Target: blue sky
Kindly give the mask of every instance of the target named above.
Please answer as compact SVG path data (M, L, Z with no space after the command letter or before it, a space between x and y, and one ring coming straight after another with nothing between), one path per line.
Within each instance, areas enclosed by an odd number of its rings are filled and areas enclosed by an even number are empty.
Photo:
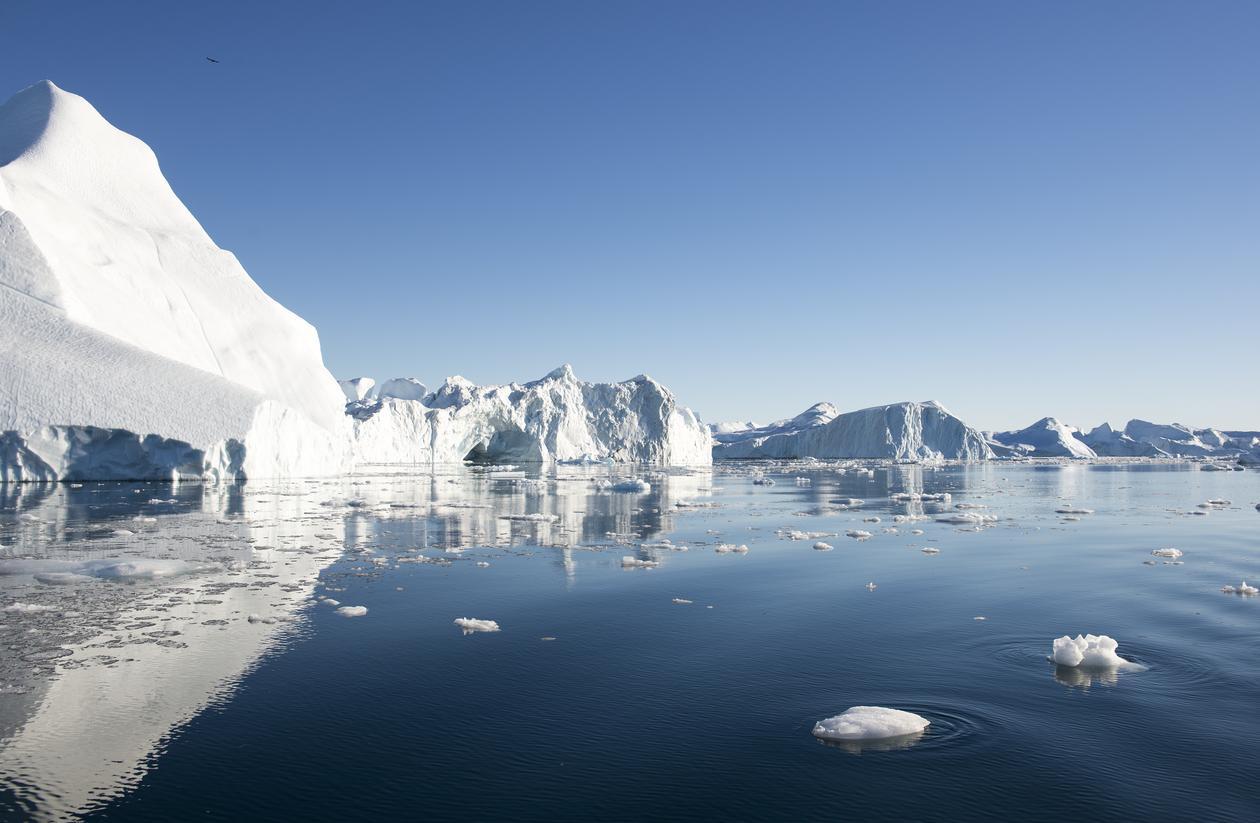
M8 0L0 6L0 97L44 78L88 98L109 120L153 146L173 187L220 245L234 251L267 292L318 326L327 364L337 375L416 376L430 383L457 372L481 383L531 379L566 361L589 380L651 373L709 420L786 417L821 399L849 408L932 397L980 428L1017 428L1050 414L1080 426L1132 418L1260 429L1260 3L767 2L65 3Z

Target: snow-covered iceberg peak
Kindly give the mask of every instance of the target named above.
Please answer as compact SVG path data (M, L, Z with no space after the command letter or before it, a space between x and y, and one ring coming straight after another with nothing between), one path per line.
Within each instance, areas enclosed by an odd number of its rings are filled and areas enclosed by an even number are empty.
M344 469L348 443L341 391L323 365L316 330L263 293L230 253L218 248L170 188L152 151L142 142L110 125L85 99L44 82L21 91L0 108L0 414L0 435L7 438L9 459L0 455L0 478L87 479L184 474L200 461L207 473L223 476L327 473ZM144 445L151 436L186 448L178 465L163 465L165 451ZM94 461L93 448L108 441L113 449L107 462Z
M347 406L355 421L355 455L363 463L410 464L453 462L469 459L504 462L542 462L587 459L667 465L704 465L710 462L710 434L697 415L679 404L668 389L644 374L620 383L591 383L579 380L567 364L533 382L481 387L462 377L450 377L439 388L420 399L384 396Z
M714 447L714 457L722 459L763 458L888 458L906 460L942 459L983 460L993 456L983 436L947 411L939 402L898 402L834 416L828 404L819 404L775 430L754 430L721 437ZM796 422L814 422L795 429Z

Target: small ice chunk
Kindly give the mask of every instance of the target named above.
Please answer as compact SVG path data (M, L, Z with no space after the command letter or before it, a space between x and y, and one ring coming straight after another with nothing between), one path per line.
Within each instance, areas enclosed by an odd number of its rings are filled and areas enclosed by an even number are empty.
M612 492L620 492L642 494L646 494L651 492L651 485L642 479L633 478L614 483L611 487Z
M493 620L480 619L461 617L454 620L454 624L460 627L465 635L477 632L497 632L501 630L499 624Z
M877 584L873 582L868 582L864 587L869 591L873 591L877 588Z
M818 541L813 544L813 549L820 551L831 551L834 547L830 544L823 541Z
M869 539L872 535L869 531L861 530L849 530L845 533L847 537L860 541Z
M29 604L16 602L4 607L1 611L6 613L29 614L34 614L54 611L56 607L40 604Z
M873 740L904 736L921 732L931 724L929 720L911 712L883 707L867 706L855 706L838 715L816 722L812 732L815 737L832 740Z
M347 618L364 616L369 612L366 606L341 606L336 609L336 613Z
M653 568L659 565L658 561L640 559L633 556L623 556L621 559L621 564L623 568Z
M689 605L693 603L693 600L676 597L672 599L672 603L680 605Z
M940 553L940 549L935 547L925 547L920 550L924 553L931 555L935 555Z
M1075 638L1066 635L1053 640L1051 659L1058 665L1070 667L1095 668L1140 668L1139 664L1135 664L1120 657L1116 652L1119 643L1109 636L1088 634L1083 636L1078 634Z
M726 543L718 545L715 549L715 553L749 553L749 546L742 544L738 545Z
M1184 553L1180 550L1175 548L1161 548L1152 551L1153 556L1176 559L1182 557Z
M1250 585L1244 580L1237 587L1230 585L1226 585L1221 588L1221 592L1232 594L1236 593L1247 596L1252 596L1260 593L1260 588Z
M1093 509L1072 507L1073 506L1066 506L1055 509L1056 513L1074 515L1086 515L1095 513Z

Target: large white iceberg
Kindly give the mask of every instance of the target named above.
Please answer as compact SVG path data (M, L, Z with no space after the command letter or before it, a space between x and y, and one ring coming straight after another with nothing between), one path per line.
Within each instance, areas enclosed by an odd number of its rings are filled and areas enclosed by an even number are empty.
M347 468L349 432L337 383L323 366L316 329L263 293L229 252L219 249L172 191L145 143L113 127L85 100L44 81L20 92L0 108L0 480L139 479L203 476L226 478L330 474Z
M461 377L448 378L440 388L418 400L394 396L348 404L347 410L354 419L354 455L361 464L425 464L458 462L466 459L496 462L540 462L588 460L667 465L708 465L711 459L709 430L691 410L679 405L670 391L645 375L618 383L591 383L578 380L567 364L530 383L480 387Z
M904 460L954 459L971 461L991 458L993 454L981 433L968 426L935 401L921 403L907 402L874 407L838 415L831 414L827 404L820 404L772 431L756 430L719 436L713 450L714 457L721 459L764 458L886 458ZM815 422L798 428L797 422L808 422L809 417Z

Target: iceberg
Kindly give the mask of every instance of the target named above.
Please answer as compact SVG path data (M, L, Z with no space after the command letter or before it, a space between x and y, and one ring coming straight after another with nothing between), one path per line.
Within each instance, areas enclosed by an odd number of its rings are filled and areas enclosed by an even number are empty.
M819 458L823 459L880 458L912 461L942 459L976 461L991 458L994 454L982 435L951 414L939 403L930 401L890 404L837 415L829 404L818 404L790 421L767 428L715 436L713 455L716 459L772 458L777 459Z
M1168 457L1168 453L1151 444L1137 440L1122 431L1116 431L1107 423L1103 423L1083 435L1076 435L1099 456L1110 457Z
M1211 456L1237 455L1247 450L1247 443L1236 444L1233 438L1224 433L1214 429L1193 430L1181 424L1156 424L1134 418L1125 425L1124 434L1135 441L1152 446L1169 455L1176 457Z
M355 460L367 464L432 464L464 461L534 463L589 461L702 467L711 463L710 431L691 410L680 405L668 389L645 375L617 383L592 383L579 380L567 364L534 382L480 387L459 376L448 378L441 387L419 399L380 396L376 401L351 403L347 409L353 419Z
M991 439L1001 445L1012 449L1018 454L1031 457L1059 457L1092 458L1098 456L1079 436L1078 430L1061 422L1054 417L1045 417L1022 430L991 433Z
M109 124L87 101L46 81L22 90L0 108L0 419L0 481L211 479L328 475L346 470L351 453L342 392L323 364L316 330L263 292L229 251L219 249L168 185L149 146Z
M720 423L711 427L714 439L719 443L726 443L775 435L788 435L810 428L828 423L839 415L838 409L832 404L823 402L816 404L795 417L774 422L764 426L758 426L750 421L746 423Z

